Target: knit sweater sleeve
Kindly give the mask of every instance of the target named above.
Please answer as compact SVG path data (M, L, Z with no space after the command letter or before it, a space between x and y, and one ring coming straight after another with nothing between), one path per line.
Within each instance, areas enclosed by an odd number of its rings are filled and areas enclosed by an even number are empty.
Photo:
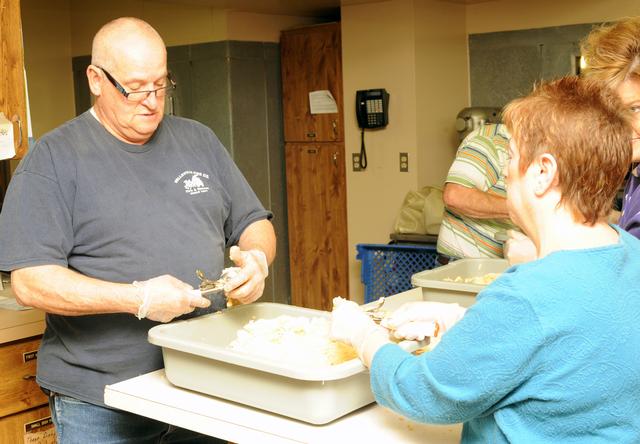
M529 378L535 370L532 357L543 349L540 324L534 311L528 302L503 285L491 285L456 325L445 334L440 343L433 351L419 356L414 356L393 345L386 345L377 352L373 360L371 370L371 387L378 403L416 421L432 423L450 423L463 422L493 411L500 406L500 400Z

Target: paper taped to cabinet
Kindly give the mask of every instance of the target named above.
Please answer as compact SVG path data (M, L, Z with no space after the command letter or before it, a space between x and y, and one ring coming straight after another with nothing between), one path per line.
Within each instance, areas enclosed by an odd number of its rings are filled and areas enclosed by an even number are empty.
M12 158L16 155L14 143L13 124L4 114L0 112L0 160Z
M314 114L337 113L338 111L337 104L334 98L329 90L309 91L310 113Z

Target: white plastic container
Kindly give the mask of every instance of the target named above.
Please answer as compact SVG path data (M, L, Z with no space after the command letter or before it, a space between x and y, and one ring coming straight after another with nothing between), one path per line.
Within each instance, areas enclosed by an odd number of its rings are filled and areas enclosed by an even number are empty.
M484 276L489 273L501 273L510 267L506 259L475 259L470 258L453 261L444 266L413 274L411 280L413 287L422 287L423 300L452 303L458 303L463 306L467 307L473 304L476 296L486 285L461 282L452 282L457 278L465 279Z
M332 366L293 368L285 364L249 355L228 348L239 330L252 319L271 319L283 315L316 317L320 316L329 317L331 313L322 311L275 303L255 303L249 305L237 306L220 313L207 315L189 320L156 326L150 329L148 338L151 343L162 347L167 379L174 385L230 400L314 424L324 424L374 401L370 388L369 373L358 358Z

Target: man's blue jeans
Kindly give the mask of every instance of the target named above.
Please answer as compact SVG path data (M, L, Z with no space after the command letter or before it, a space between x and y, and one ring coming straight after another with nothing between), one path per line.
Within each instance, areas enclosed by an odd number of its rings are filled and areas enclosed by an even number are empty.
M120 444L173 443L227 443L221 440L130 413L118 410L113 410L81 401L71 397L51 392L49 399L52 419L56 429L58 444L81 444L94 443L98 444L116 443Z

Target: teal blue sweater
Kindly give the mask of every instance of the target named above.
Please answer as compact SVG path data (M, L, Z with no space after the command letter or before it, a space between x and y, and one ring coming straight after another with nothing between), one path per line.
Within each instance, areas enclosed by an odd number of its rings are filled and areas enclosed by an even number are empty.
M378 403L417 421L431 423L449 423L464 422L462 443L640 443L640 241L620 229L619 244L593 249L555 252L540 260L511 268L477 296L477 301L457 324L444 335L440 343L433 351L420 356L412 356L394 345L386 345L375 354L371 369L371 386Z

